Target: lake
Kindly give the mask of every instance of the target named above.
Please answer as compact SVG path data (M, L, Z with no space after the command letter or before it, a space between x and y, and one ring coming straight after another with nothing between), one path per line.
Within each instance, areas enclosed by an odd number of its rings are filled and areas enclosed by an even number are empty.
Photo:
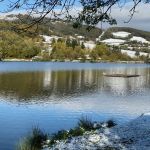
M105 121L109 119L114 119L119 125L135 118L145 112L150 111L150 65L142 64L126 64L104 63L84 63L52 62L1 62L0 65L0 150L13 150L20 139L29 133L34 126L37 126L46 132L53 133L61 129L68 129L74 127L81 116L88 116L94 121ZM108 77L104 77L102 73L118 73L139 74L141 77L126 78Z

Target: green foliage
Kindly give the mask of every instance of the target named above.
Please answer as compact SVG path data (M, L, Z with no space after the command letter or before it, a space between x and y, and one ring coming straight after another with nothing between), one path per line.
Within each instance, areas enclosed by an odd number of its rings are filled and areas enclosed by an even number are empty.
M61 21L55 22L50 22L46 17L45 20L46 23L41 24L39 28L40 35L42 32L43 34L43 30L48 30L44 33L47 35L52 35L50 34L61 36L70 36L70 35L74 36L76 34L81 35L85 37L85 39L94 40L99 37L99 36L102 32L102 30L98 28L94 27L91 31L87 31L87 26L85 25L81 25L83 26L79 28L75 28L74 29L73 24L74 23ZM47 20L49 21L46 21Z
M46 142L47 139L51 140L48 143L50 147L56 143L58 141L62 140L66 140L70 138L78 136L82 136L86 131L89 131L98 129L102 128L102 125L106 123L102 123L97 124L97 127L94 127L94 122L90 121L92 120L87 117L83 117L83 115L79 120L77 126L75 128L68 130L70 131L62 130L58 131L57 133L53 134L48 138L47 134L43 133L40 129L36 127L32 130L31 134L26 137L22 142L18 144L17 149L18 150L41 150L42 146L42 144ZM114 127L116 124L113 120L109 120L106 122L108 128Z
M68 47L72 47L73 49L77 46L79 46L79 44L77 40L76 39L72 39L71 41L71 39L67 39L66 42L66 46Z
M75 127L74 129L70 129L69 131L63 130L61 130L56 133L52 135L51 134L50 141L49 146L50 146L56 143L57 140L65 140L69 138L70 137L80 136L84 134L85 130L84 129L79 127Z
M83 42L81 44L81 48L84 49L85 49L85 46Z
M65 130L61 130L56 133L52 135L51 140L53 142L57 140L64 140L68 138L68 132Z
M93 122L87 117L81 117L78 122L77 127L74 128L69 130L70 131L62 130L61 130L54 134L50 137L50 142L49 144L50 146L56 143L57 140L64 140L70 137L80 136L84 134L86 131L90 131L94 129L93 126Z
M103 44L100 44L95 47L97 48L95 48L91 51L90 55L92 59L92 60L96 60L100 59L101 60L116 61L128 61L132 59L127 55L126 54L122 54L120 50L119 51L118 47L109 48L109 47Z
M135 56L137 56L137 58L140 54L140 52L138 51L136 51Z
M91 121L92 120L87 117L81 117L78 122L78 127L82 128L87 131L95 129L93 127L93 122Z
M117 125L115 122L116 121L110 120L109 120L105 123L107 123L107 127L109 128L113 127Z
M74 49L77 45L78 47L78 44L77 40L73 39L71 43L71 47Z
M33 127L32 133L28 136L20 143L19 144L17 147L17 150L40 150L42 147L42 142L46 140L47 139L47 135L42 132L39 128L35 127L34 129Z
M1 57L4 58L32 58L32 57L37 55L41 50L42 45L39 37L31 38L27 36L20 35L14 32L10 31L0 31L0 47Z
M74 129L70 129L69 134L69 135L73 137L76 136L80 136L84 134L85 130L83 128L79 127L75 127Z
M53 47L52 52L50 58L53 59L63 60L67 59L72 60L80 58L85 59L85 52L82 48L81 50L81 46L79 46L76 40L72 40L72 41L69 39L67 39L66 42L61 42L57 41L57 43L53 44Z

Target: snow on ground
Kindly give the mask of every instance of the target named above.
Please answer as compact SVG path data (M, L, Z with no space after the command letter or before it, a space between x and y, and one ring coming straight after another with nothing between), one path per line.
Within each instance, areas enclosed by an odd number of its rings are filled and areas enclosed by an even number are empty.
M119 39L115 39L109 38L111 39L106 39L102 41L100 42L102 42L109 45L113 45L117 46L125 42L125 40Z
M136 57L135 56L136 51L135 53L135 51L127 50L121 50L122 53L126 54L132 58Z
M128 55L132 58L137 57L135 55L136 51L128 50L121 50L121 52ZM144 52L139 52L139 55L142 56L147 56L149 54Z
M87 132L82 136L66 139L68 140L63 141L59 141L51 148L45 148L44 150L70 150L87 150L85 149L91 150L95 150L99 149L103 150L110 149L110 148L116 150L149 150L150 148L150 113L146 113L135 119L123 125L118 125L112 128L103 128L95 131Z
M15 16L12 16L10 17L6 15L0 15L0 20L12 21L17 20L19 19Z
M113 32L112 35L116 37L119 37L124 38L128 37L131 33L122 31L118 31L120 32Z
M86 37L82 36L77 36L78 39L84 39Z
M41 35L44 39L46 43L51 43L53 39L57 40L62 37L54 36L55 35L49 36L45 35Z
M93 49L97 46L96 45L93 41L86 41L84 44L85 48L93 50L91 49Z
M51 42L53 38L50 36L45 35L41 35L44 39L46 43L51 43Z
M150 42L145 39L146 38L134 36L129 40L134 41L135 41L143 43L150 43Z

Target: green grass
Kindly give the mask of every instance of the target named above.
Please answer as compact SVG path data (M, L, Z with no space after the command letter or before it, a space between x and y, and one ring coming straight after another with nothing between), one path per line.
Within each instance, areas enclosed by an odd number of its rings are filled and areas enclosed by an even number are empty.
M84 134L85 132L85 130L84 129L80 127L77 127L73 129L70 129L69 134L70 137L80 136Z
M50 137L46 136L48 135L44 133L37 127L33 128L33 129L30 135L29 135L18 144L17 150L40 150L42 147L42 143L49 139L50 141L48 145L51 147L52 146L57 142L55 141L65 140L72 137L81 136L87 131L93 131L97 129L102 128L102 124L104 123L98 124L100 125L95 128L94 126L94 122L92 122L92 120L86 116L82 116L79 120L76 127L69 130L70 131L62 130L61 130L54 134L50 135ZM116 125L116 123L112 120L108 120L106 123L108 128L110 128Z
M82 116L79 120L78 123L78 127L82 128L87 131L93 130L94 128L93 127L93 123L90 118L89 119L86 115L86 117Z
M40 150L42 147L42 142L46 140L47 139L47 135L37 127L34 127L32 130L31 134L29 135L20 142L17 147L17 150Z

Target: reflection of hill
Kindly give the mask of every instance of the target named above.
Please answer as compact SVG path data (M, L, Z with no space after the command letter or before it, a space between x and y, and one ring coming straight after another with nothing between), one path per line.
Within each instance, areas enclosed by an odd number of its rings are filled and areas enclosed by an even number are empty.
M11 73L6 73L0 74L0 94L1 96L14 97L20 100L27 99L37 98L40 100L41 98L53 96L62 98L64 96L74 95L79 95L85 93L93 92L98 88L96 84L101 84L102 80L102 78L97 78L101 76L101 72L100 71L96 71L88 70L87 71L83 70L78 70L80 71L56 71L36 72L31 72Z
M81 70L55 71L35 72L5 73L0 74L0 97L6 97L9 99L16 99L20 101L24 101L27 102L35 100L36 102L50 100L54 100L65 99L69 96L70 97L76 97L82 95L87 95L93 93L98 93L101 91L105 91L105 94L116 95L130 95L135 92L143 90L146 88L150 88L150 70L145 68L136 68L120 69L115 69L111 70L111 69L107 70L108 73L114 73L112 72L119 73L139 74L143 76L136 78L125 79L123 78L117 78L103 77L102 74L103 70Z

